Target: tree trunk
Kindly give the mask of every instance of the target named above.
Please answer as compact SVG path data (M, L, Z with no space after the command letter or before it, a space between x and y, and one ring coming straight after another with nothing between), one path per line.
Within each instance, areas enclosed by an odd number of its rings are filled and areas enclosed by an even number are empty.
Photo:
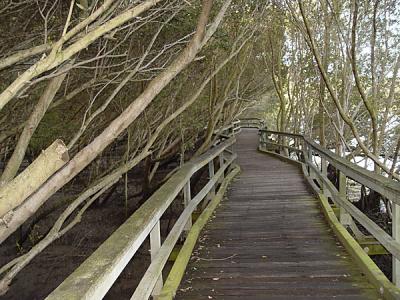
M51 145L31 164L20 174L13 180L0 188L0 215L3 219L3 225L7 225L7 219L12 218L12 213L10 211L19 205L33 193L57 171L66 164L69 158L67 148L61 140L57 140ZM6 215L9 211L10 215Z
M191 62L217 29L232 0L227 0L222 7L214 22L209 28L207 33L205 29L207 25L209 16L212 6L212 0L203 0L202 11L200 15L195 33L190 42L180 55L159 75L149 83L147 87L140 96L121 113L116 119L111 122L109 126L90 143L79 152L75 156L68 164L43 185L22 205L15 212L7 227L6 226L0 227L0 242L2 242L39 208L45 201L73 178L88 165L116 138L134 121L161 91Z
M65 78L68 72L63 72L62 74L52 79L51 80L44 91L25 125L23 130L18 140L18 142L9 161L8 162L4 171L0 179L0 183L5 183L13 179L17 173L20 166L23 160L28 146L32 136L43 117ZM63 69L68 68L72 64L68 63Z

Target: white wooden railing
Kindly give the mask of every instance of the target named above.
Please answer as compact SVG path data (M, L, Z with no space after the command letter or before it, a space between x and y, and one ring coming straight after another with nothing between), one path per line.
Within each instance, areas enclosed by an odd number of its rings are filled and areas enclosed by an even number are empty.
M192 222L192 213L201 202L214 196L217 184L223 179L225 171L229 168L236 158L236 154L227 149L235 143L235 134L241 130L237 120L219 132L218 144L202 155L186 163L162 186L130 217L85 261L61 284L46 298L50 300L57 299L102 299L140 247L149 236L150 240L151 263L133 294L132 299L148 299L151 294L156 295L161 291L163 284L162 271L175 245L184 232L190 229ZM182 191L184 195L184 209L165 239L161 244L160 225L160 219L168 208ZM207 183L198 194L192 195L190 188L190 179L198 171L208 164L209 178ZM219 169L215 171L214 159L219 159Z
M264 129L265 125L264 121L258 118L240 118L239 120L241 129L242 128L251 128Z

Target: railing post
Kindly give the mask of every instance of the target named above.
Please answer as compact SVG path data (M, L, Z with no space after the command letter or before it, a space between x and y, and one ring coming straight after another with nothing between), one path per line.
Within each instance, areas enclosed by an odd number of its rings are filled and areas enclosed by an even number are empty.
M191 199L191 193L190 182L190 178L185 185L183 190L184 194L184 207L186 208L189 203L190 203ZM190 215L186 224L184 228L184 232L187 234L191 228L192 224L192 219L191 215Z
M399 242L400 240L400 209L399 205L398 205L393 202L392 205L392 236L395 241ZM398 287L400 287L400 261L397 259L393 257L392 260L392 280L394 284Z
M159 220L158 221L150 233L150 249L151 261L153 261L157 255L159 250L161 246L160 222ZM154 297L160 294L161 291L163 286L163 282L162 273L157 280L157 281L152 292L152 296Z
M305 157L307 149L307 145L305 140L303 139L299 142L301 143L301 147L303 159L303 161L304 163L307 158Z
M224 164L224 154L222 151L219 155L219 166L221 169ZM223 173L220 178L219 182L222 182L224 179L224 173Z
M214 160L211 160L208 164L209 173L209 177L210 179L214 177L215 173L214 166ZM215 186L214 184L209 193L210 199L214 198L215 196Z
M289 137L285 136L283 136L282 141L282 145L284 146L288 146L290 142L289 141ZM289 157L289 155L290 153L288 148L284 147L282 147L283 153L284 156Z
M309 164L310 164L314 163L312 161L312 149L309 144L307 147L307 154L309 162ZM311 166L308 166L309 176L313 179L312 175L311 177L312 173L312 169Z
M207 195L206 199L203 201L202 206L202 210L204 210L208 203L215 197L216 193L216 189L215 184L214 184ZM210 180L214 177L215 173L214 164L214 159L210 160L208 164L209 176L209 180Z
M265 131L261 131L260 138L260 145L262 149L266 149L267 133Z
M320 154L321 160L321 172L324 177L327 177L327 162L325 158L323 158ZM325 182L324 184L324 180L322 180L322 191L325 196L328 197L328 192Z
M343 172L339 171L339 196L343 198L343 199L347 201L347 180L346 176ZM339 207L340 214L339 218L342 225L346 226L351 225L352 219L352 217L346 211L342 206Z

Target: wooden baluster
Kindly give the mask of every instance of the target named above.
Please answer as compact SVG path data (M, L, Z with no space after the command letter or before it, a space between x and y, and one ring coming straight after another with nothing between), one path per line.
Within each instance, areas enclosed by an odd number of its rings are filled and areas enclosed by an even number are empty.
M222 151L219 156L219 162L220 168L222 168L224 164L224 154ZM219 181L221 184L224 179L224 173L223 173L220 178Z
M267 134L264 130L261 134L261 138L262 142L261 144L262 148L266 150Z
M267 150L267 146L268 138L269 137L267 133L268 132L265 132L264 137L264 149Z
M283 144L283 137L281 135L277 135L277 139L278 147L279 154L282 154L283 150L282 146Z
M302 151L303 149L303 145L301 141L297 136L294 140L295 144L295 146L298 150ZM301 154L301 152L297 152L298 161L302 161Z
M398 205L393 202L392 205L392 238L398 242L400 241L400 209L399 205ZM397 259L393 259L392 262L392 280L394 284L398 287L400 287L400 261Z
M289 137L283 136L283 146L288 146L290 142ZM285 147L283 147L283 150L284 156L289 157L289 149Z
M308 159L310 164L312 164L313 163L312 158L313 160L312 155L312 147L311 149L310 145L308 145L308 150L307 148L308 155ZM309 176L313 179L312 173L312 169L309 165L308 169L309 173Z
M345 174L342 173L344 172L339 172L339 194L343 199L347 200L347 178ZM346 226L350 225L352 221L352 217L346 211L343 207L340 207L340 218L339 218L342 225Z
M209 179L213 178L215 174L214 165L214 160L212 160L208 163L209 175ZM211 200L215 195L216 194L215 191L216 191L215 188L215 184L211 189L209 193L209 196Z
M184 207L186 208L189 203L190 203L191 199L191 195L190 178L185 185L183 190L184 194ZM192 217L190 216L184 228L184 232L186 236L187 234L191 228L192 224Z
M264 149L267 150L268 135L266 131L264 134Z
M327 177L327 163L326 159L321 156L321 172L323 176ZM327 197L329 196L329 191L327 189L326 185L322 179L322 190L323 194Z
M203 211L205 207L206 207L209 202L210 201L215 197L216 193L216 191L215 184L214 184L211 189L207 196L207 199L203 201L202 208ZM210 180L214 177L215 173L214 164L214 160L210 160L208 164L209 174L209 180Z
M160 222L159 220L158 221L151 231L150 234L150 247L151 261L153 261L157 255L159 250L161 246ZM162 273L157 280L157 281L152 292L152 296L155 297L160 294L161 291L163 286L163 282Z

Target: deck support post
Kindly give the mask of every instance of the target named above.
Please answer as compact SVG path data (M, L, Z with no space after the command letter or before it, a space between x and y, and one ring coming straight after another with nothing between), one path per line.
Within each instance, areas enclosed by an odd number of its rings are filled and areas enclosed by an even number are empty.
M191 193L190 182L190 178L185 185L183 190L184 194L184 207L186 208L189 203L190 203L191 199ZM189 216L188 220L184 228L185 236L190 231L192 224L192 218L193 217Z
M150 234L150 249L151 261L153 261L157 255L159 250L161 246L161 239L160 226L160 222L158 219L158 221L151 231ZM163 287L163 282L162 273L157 280L157 281L151 294L154 298L155 297L160 294L161 291Z
M339 172L339 194L342 198L347 200L347 180L345 175L343 172ZM339 217L341 225L347 226L351 225L352 221L352 217L346 211L343 207L340 207L340 217Z
M393 201L392 206L392 238L398 242L400 241L400 206L396 204ZM393 283L398 287L400 287L400 261L396 258L392 259L392 273Z

